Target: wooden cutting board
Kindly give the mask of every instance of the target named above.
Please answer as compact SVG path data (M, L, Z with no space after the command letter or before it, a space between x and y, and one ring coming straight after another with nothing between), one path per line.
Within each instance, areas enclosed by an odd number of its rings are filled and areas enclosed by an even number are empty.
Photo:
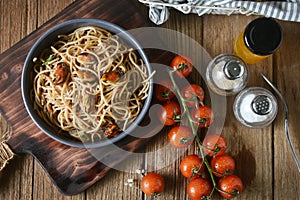
M137 1L133 0L104 1L96 0L81 0L72 4L46 23L5 52L0 55L0 107L2 114L9 124L11 128L11 137L7 142L14 152L18 154L22 153L26 153L30 154L36 158L42 166L53 182L63 194L71 195L79 193L86 189L104 176L109 171L110 167L108 167L93 157L87 149L82 149L64 145L48 137L33 123L26 110L23 103L21 93L21 75L24 61L28 52L36 40L46 31L50 28L64 21L76 18L96 18L106 20L117 24L126 29L149 26L148 19L141 15L136 5ZM128 136L117 145L131 153L148 141L146 137L138 139ZM102 148L97 150L104 157L110 157L109 166L113 166L126 159L126 155L121 155L112 149ZM159 56L147 52L150 62L159 61ZM144 133L147 137L147 134L151 135L153 133Z

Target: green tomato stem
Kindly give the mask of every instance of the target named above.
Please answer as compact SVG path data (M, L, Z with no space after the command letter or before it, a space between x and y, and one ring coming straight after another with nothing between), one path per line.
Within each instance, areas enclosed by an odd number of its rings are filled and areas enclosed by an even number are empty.
M204 163L207 168L212 181L213 187L212 191L209 197L211 197L215 189L217 189L218 190L216 182L213 174L213 170L212 170L208 161L205 154L204 153L203 148L204 148L195 128L195 122L192 118L189 110L186 104L185 100L181 94L180 90L175 82L173 74L175 71L170 70L169 73L170 78L174 86L174 89L179 97L183 107L184 112L181 113L186 113L186 115L188 118L189 124L191 128L196 141L199 148L201 158L202 158ZM197 123L199 123L198 121Z

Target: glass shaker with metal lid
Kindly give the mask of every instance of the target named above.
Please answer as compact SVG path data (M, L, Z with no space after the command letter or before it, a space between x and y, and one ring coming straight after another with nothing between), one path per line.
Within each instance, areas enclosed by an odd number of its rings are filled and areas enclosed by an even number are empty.
M273 122L277 114L278 110L277 100L271 92L263 88L259 87L251 87L244 90L239 93L236 97L233 106L234 115L239 122L248 127L255 128L261 128L266 126Z
M208 65L206 72L206 78L208 86L216 93L220 95L226 96L233 95L244 89L248 81L248 71L245 63L238 57L234 55L226 54L221 54L213 59Z

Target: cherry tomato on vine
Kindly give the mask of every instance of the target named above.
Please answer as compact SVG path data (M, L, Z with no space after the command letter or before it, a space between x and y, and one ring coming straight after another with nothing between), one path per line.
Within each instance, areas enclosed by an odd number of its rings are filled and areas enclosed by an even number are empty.
M209 106L205 105L194 109L193 110L191 114L194 121L198 122L198 128L205 128L210 126L214 119L214 115L212 110Z
M158 196L164 189L164 180L162 176L156 173L147 173L142 179L141 184L141 188L143 192L147 195L152 196Z
M171 62L170 67L174 70L176 70L176 74L181 78L186 77L192 72L193 67L192 63L190 59L186 57L181 55L176 55Z
M201 200L203 197L208 196L209 196L212 190L212 187L210 183L207 179L199 177L195 177L188 183L187 188L187 193L190 199L193 200Z
M235 161L231 156L227 154L222 154L224 155L215 156L217 157L212 158L211 163L211 167L214 172L214 174L218 177L226 176L227 175L232 174L232 173L235 169Z
M158 115L159 119L164 125L169 126L173 125L177 122L180 121L181 117L181 113L180 106L177 102L173 101L172 101L164 104L162 108L159 110Z
M203 105L204 96L204 92L203 88L199 85L195 84L191 84L185 87L181 90L181 94L186 101L187 106L190 107L200 107L198 106Z
M243 186L242 180L237 176L235 175L229 175L220 179L218 183L218 188L221 190L220 195L225 198L228 199L234 198L240 194L242 192Z
M175 95L173 91L174 91L174 86L171 80L167 79L164 79L155 84L154 89L154 94L157 100L161 102L165 102L171 100Z
M195 154L191 154L183 158L180 164L180 169L181 173L184 177L189 178L202 174L204 170L204 166L202 158Z
M204 148L203 149L204 153L208 155L209 156L216 156L223 155L225 152L227 148L227 143L225 139L222 135L216 134L208 134L204 139L202 144Z
M194 137L194 136L192 132L191 128L184 126L175 126L169 131L168 135L168 139L171 145L177 148L184 148L188 146L193 143Z

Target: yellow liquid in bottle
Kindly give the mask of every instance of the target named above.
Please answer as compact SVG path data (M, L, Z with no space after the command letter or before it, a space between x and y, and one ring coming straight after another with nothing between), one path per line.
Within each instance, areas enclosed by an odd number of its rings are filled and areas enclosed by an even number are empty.
M245 44L244 39L244 32L242 32L236 40L234 46L234 51L235 55L236 55L242 59L245 63L250 64L254 64L270 56L271 55L267 55L263 56L255 54L249 50Z

